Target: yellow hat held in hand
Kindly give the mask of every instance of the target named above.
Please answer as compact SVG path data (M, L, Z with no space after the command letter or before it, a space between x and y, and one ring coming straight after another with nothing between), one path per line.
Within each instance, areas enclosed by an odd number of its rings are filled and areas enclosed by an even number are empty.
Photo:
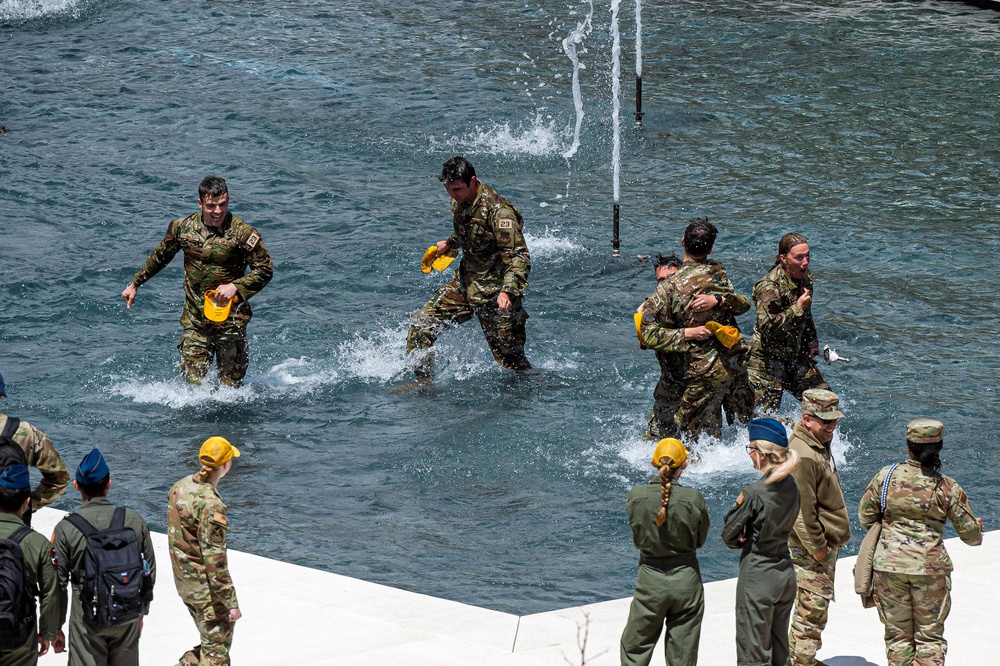
M223 437L217 436L213 436L204 441L200 449L199 456L199 461L207 467L214 469L223 465L232 458L241 456L239 450Z
M205 317L210 320L216 322L223 322L228 318L232 304L238 300L238 296L235 296L227 301L224 305L220 305L216 300L216 290L210 290L205 293L204 309L203 307Z
M664 438L659 441L650 460L654 467L660 468L662 458L668 458L672 461L669 468L675 470L681 467L684 463L688 456L688 452L679 440L672 438Z
M636 333L638 339L641 345L643 341L642 339L641 325L643 314L642 312L636 312L633 316L635 325Z
M705 325L722 344L727 348L731 348L742 340L742 335L738 328L731 326L726 326L714 321L708 321Z
M445 254L434 258L437 252L437 244L429 247L422 257L421 264L421 269L422 273L426 274L430 273L432 269L441 272L447 269L450 264L454 261L456 254L449 255Z

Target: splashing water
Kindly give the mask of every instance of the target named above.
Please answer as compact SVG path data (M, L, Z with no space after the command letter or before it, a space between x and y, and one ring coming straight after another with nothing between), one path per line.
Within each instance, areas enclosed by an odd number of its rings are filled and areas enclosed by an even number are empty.
M621 48L618 18L620 4L620 0L612 0L611 6L612 58L612 111L613 153L612 157L613 169L613 201L618 204L620 197L620 155L621 151L620 140L620 74L621 67L620 62Z
M542 234L536 235L525 233L525 239L529 247L532 257L536 259L560 259L564 255L576 254L587 250L585 246L568 238L558 236L559 229L550 230L546 228Z
M636 32L635 36L636 70L636 76L641 79L642 75L642 20L641 16L642 4L642 0L636 0L635 5L635 14Z
M573 64L572 83L573 102L576 114L576 120L572 144L568 150L562 155L567 161L575 155L580 145L580 136L584 114L582 99L582 95L579 78L579 72L586 67L580 63L578 47L592 30L593 4L591 0L588 14L567 37L562 40L562 48Z
M495 124L486 129L478 128L471 134L455 140L452 142L465 146L472 152L484 154L509 156L513 155L552 156L561 154L563 143L554 120L550 118L544 118L539 111L529 125L512 129L509 123Z
M81 0L1 0L0 5L0 21L16 21L31 20L55 15L72 14L77 10Z

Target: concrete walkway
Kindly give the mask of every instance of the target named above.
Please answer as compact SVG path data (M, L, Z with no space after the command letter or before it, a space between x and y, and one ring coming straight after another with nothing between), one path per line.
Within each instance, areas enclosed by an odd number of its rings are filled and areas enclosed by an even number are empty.
M630 599L621 599L521 617L410 592L230 550L230 565L244 617L237 624L232 660L236 666L353 665L514 666L608 666L618 664L618 640L628 614ZM988 533L983 546L971 548L954 538L946 543L957 568L953 575L953 608L945 629L949 643L948 664L995 664L988 632L998 586L996 561L1000 558L1000 540ZM851 572L855 558L845 558L838 565L837 603L833 604L820 656L829 666L886 665L881 627L875 609L863 609L853 590ZM155 602L145 624L141 646L142 666L171 665L198 640L194 625L174 590L165 534L153 534L159 571ZM735 663L734 599L736 579L706 584L706 610L698 664L707 666ZM45 508L33 517L36 529L47 536L64 512ZM40 659L42 666L66 664L66 655L50 654ZM652 664L664 663L660 645ZM586 637L585 656L579 644Z

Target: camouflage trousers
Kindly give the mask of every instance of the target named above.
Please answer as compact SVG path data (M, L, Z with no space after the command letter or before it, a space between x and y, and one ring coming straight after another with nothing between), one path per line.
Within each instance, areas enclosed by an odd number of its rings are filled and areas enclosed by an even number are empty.
M829 389L830 387L820 372L814 360L805 356L795 359L784 359L767 356L759 349L752 349L747 366L747 376L754 391L756 404L764 413L776 413L780 407L783 391L786 390L800 401L803 391L813 388Z
M217 329L204 330L193 328L185 328L178 346L180 353L182 374L189 383L200 384L207 374L214 355L221 384L239 387L248 369L248 357L246 331L244 327L221 327Z
M731 377L723 362L714 362L708 365L695 368L690 366L686 378L686 384L674 420L676 426L683 433L688 433L690 437L695 438L702 432L718 437L722 430L722 403L730 388L732 381Z
M874 575L874 585L875 599L880 618L885 627L884 637L886 646L887 661L889 666L944 666L948 643L943 636L945 620L949 614L951 605L950 591L951 579L950 574L930 576L899 574L876 571Z
M518 370L528 369L532 367L523 353L526 339L525 326L528 316L522 306L520 297L511 297L511 307L505 311L499 310L494 299L482 305L470 305L458 279L453 280L437 289L429 300L415 315L407 336L407 353L432 347L441 331L447 326L468 322L474 315L478 319L488 345L497 363L506 368Z
M646 440L658 441L664 438L677 437L678 430L674 417L680 405L680 401L684 391L684 386L667 375L662 374L654 389L654 406L648 420L647 429L641 437Z
M791 547L790 552L796 577L797 591L789 635L789 648L792 666L813 666L817 663L816 656L822 644L821 634L827 623L829 606L834 597L834 580L838 548L832 548L829 554L821 561L817 562L805 549L798 547Z
M228 613L227 609L221 609L217 612L212 606L205 607L193 606L185 604L195 623L200 635L200 645L185 653L178 662L178 666L230 666L229 652L233 641L234 623L228 621Z
M725 362L728 371L732 379L732 383L722 402L722 407L730 427L738 422L744 424L751 420L756 400L754 391L749 381L746 360L748 356L744 353L732 353Z

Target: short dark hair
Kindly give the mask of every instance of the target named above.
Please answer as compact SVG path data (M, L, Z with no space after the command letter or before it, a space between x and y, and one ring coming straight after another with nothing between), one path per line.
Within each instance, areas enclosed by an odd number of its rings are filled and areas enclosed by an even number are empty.
M698 217L692 219L685 231L684 238L684 245L689 254L696 256L706 256L711 253L719 230L711 223L707 217Z
M476 177L475 167L467 159L461 156L455 156L444 163L439 180L446 185L459 179L467 185L471 183L472 178Z
M228 189L225 179L214 175L209 175L202 180L198 189L199 200L204 200L207 196L218 197L228 193Z
M107 495L110 478L110 473L102 479L93 483L85 484L77 482L78 487L80 492L88 497L102 497Z
M682 263L681 259L676 256L673 252L672 254L665 256L661 254L657 254L656 258L655 269L663 266L672 267L680 267Z
M19 512L24 502L30 495L30 489L26 488L13 489L0 486L0 511L10 514Z

